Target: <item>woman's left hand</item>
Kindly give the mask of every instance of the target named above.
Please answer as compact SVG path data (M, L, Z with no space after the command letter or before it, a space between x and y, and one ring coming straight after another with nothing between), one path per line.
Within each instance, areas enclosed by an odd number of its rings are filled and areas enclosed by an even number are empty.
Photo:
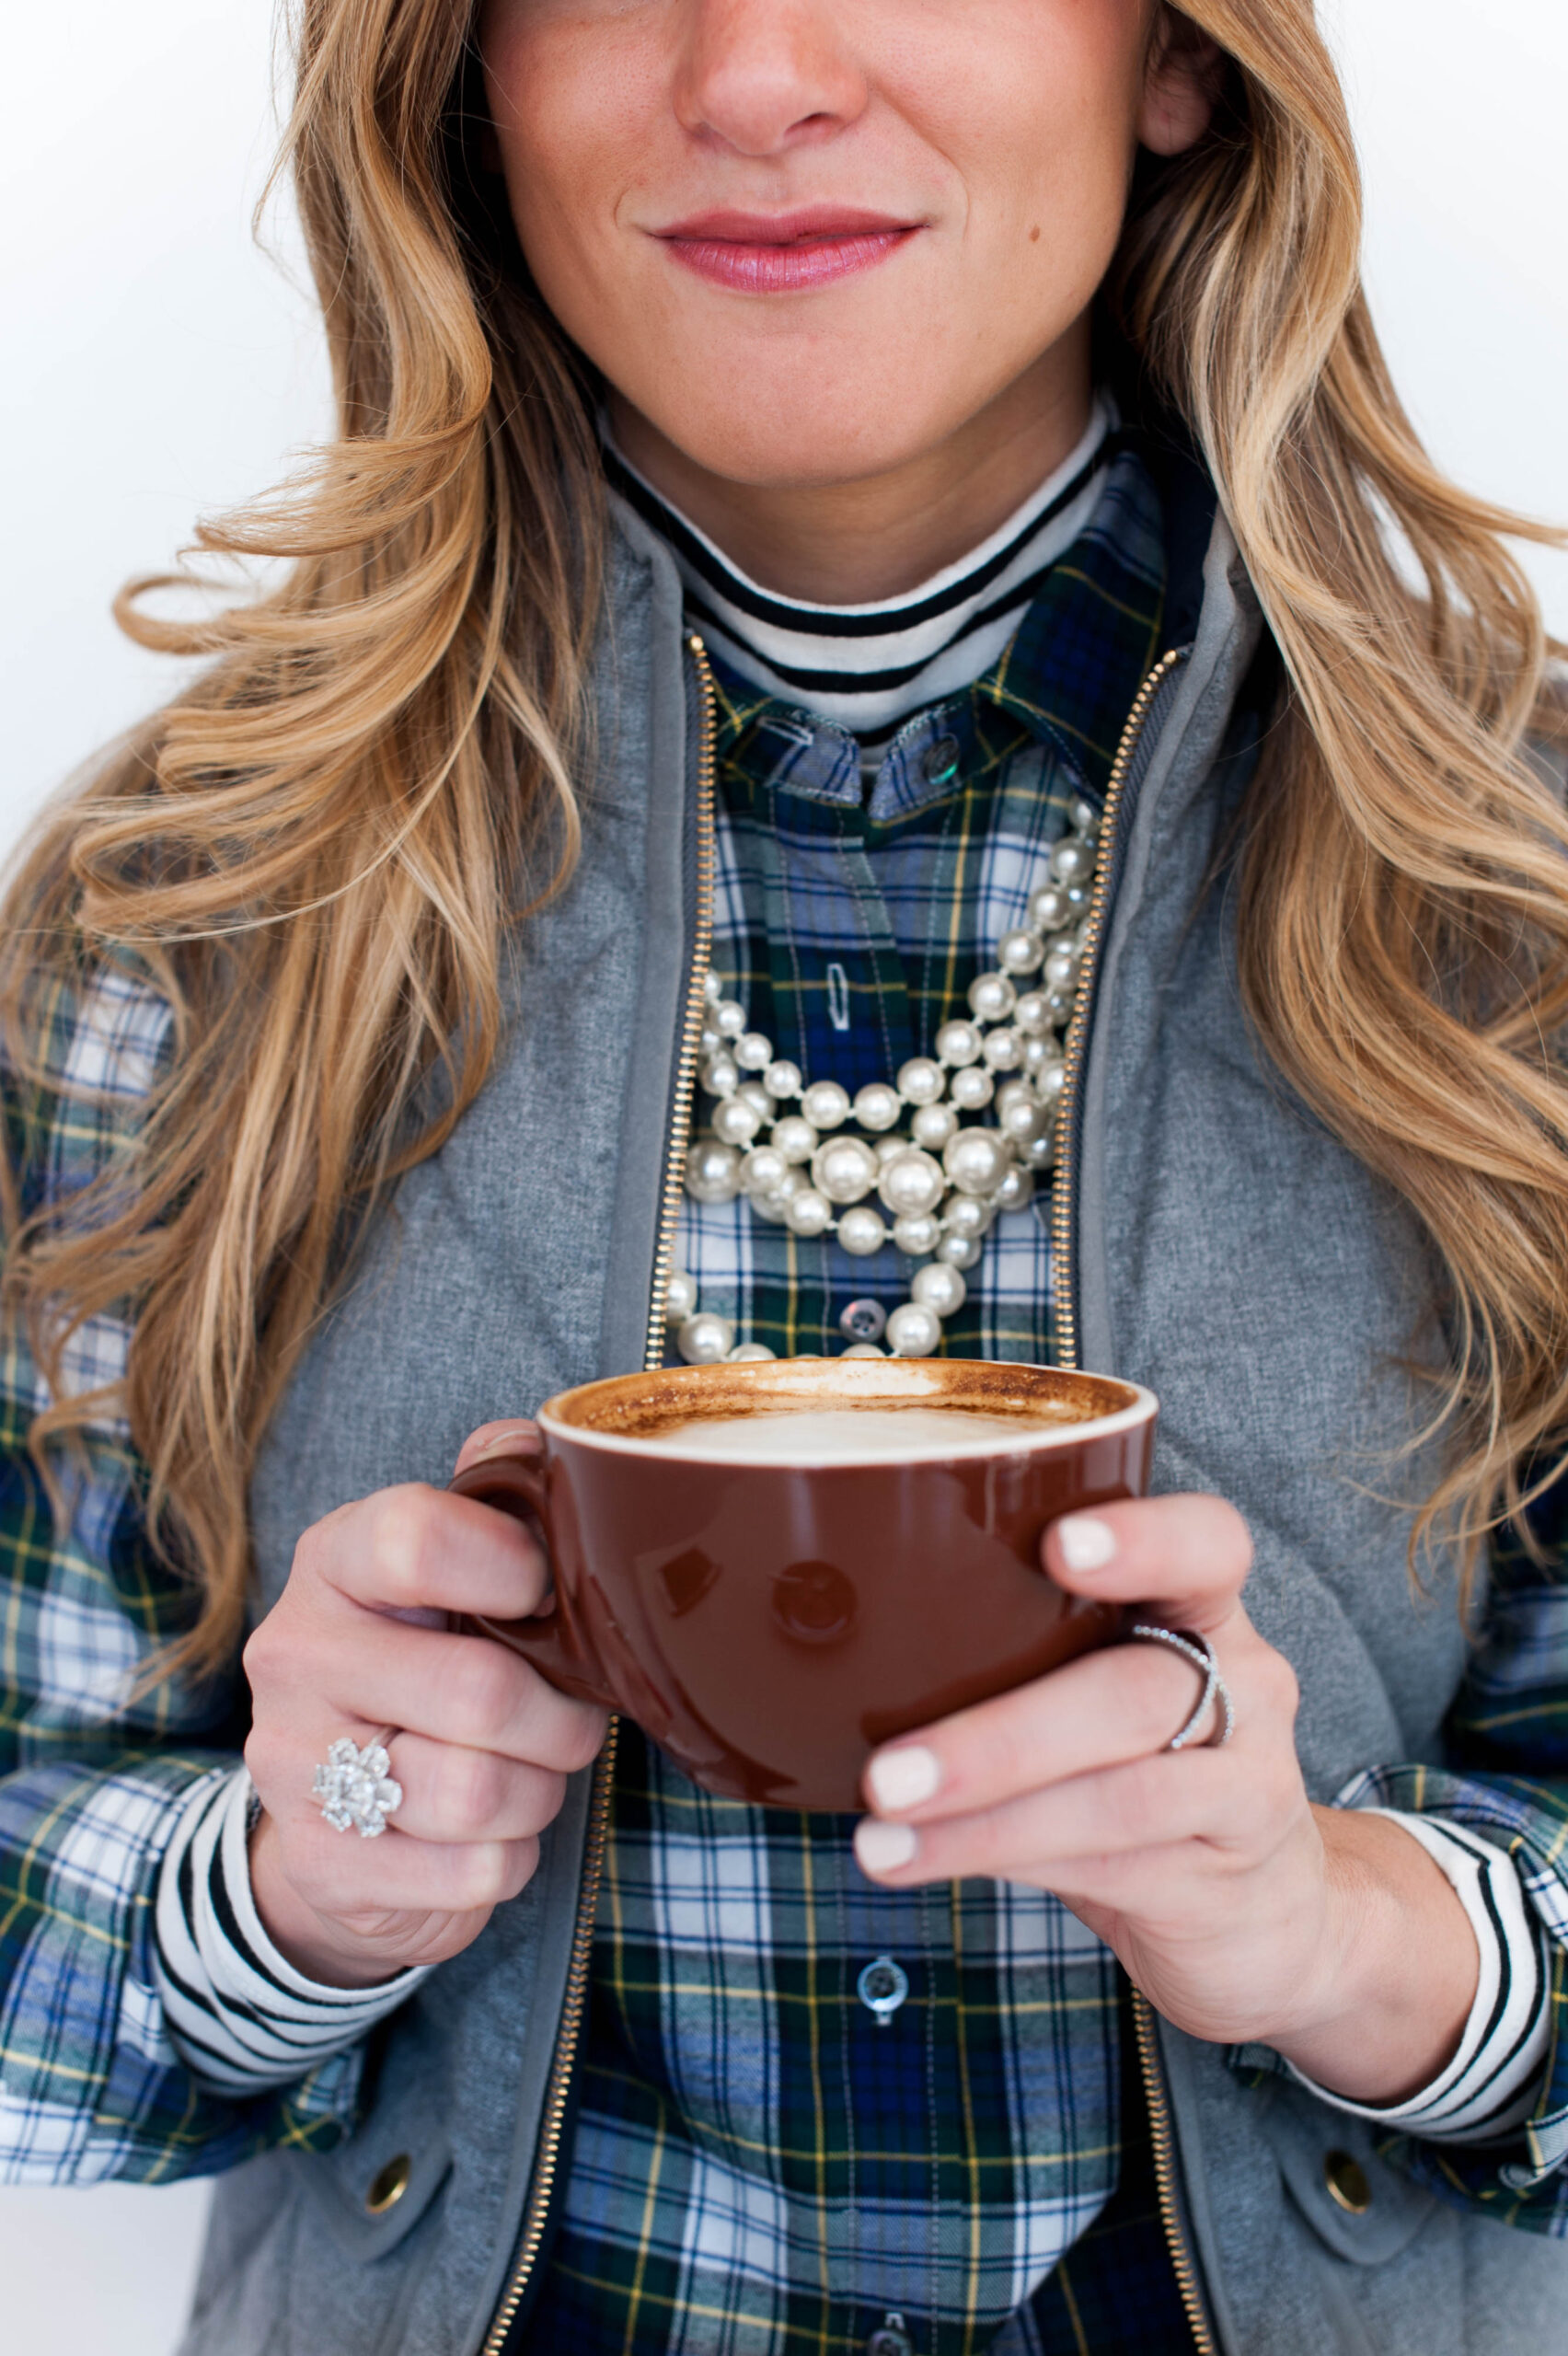
M1053 1890L1107 1944L1150 2002L1178 2027L1213 2042L1265 2041L1342 2095L1374 2103L1396 2102L1427 2084L1458 2047L1479 1976L1475 1939L1456 1893L1420 1844L1389 1819L1316 1807L1309 1800L1293 1741L1298 1687L1289 1664L1254 1629L1240 1600L1252 1553L1245 1522L1219 1498L1190 1496L1119 1503L1058 1521L1043 1542L1045 1566L1061 1587L1207 1638L1235 1705L1234 1736L1224 1747L1167 1748L1202 1693L1195 1667L1164 1646L1134 1642L1094 1652L1043 1678L882 1748L867 1768L868 1816L855 1842L863 1871L890 1887L982 1876Z

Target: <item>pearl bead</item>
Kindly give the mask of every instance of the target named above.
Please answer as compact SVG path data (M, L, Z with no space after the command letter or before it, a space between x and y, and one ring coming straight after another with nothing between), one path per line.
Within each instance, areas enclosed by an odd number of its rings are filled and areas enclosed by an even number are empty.
M951 1090L953 1099L963 1111L969 1112L978 1111L989 1103L994 1092L995 1083L991 1072L983 1066L974 1066L954 1074Z
M798 1066L789 1059L779 1059L770 1064L764 1074L763 1082L770 1097L784 1100L797 1095L801 1092L802 1076Z
M1037 968L1044 953L1043 944L1033 932L1020 929L1005 932L997 944L997 964L1005 973L1015 976L1028 975Z
M901 1117L903 1107L896 1090L884 1082L865 1085L856 1093L852 1108L855 1118L861 1126L875 1133L893 1127Z
M1002 1131L1020 1149L1031 1145L1044 1134L1049 1123L1049 1114L1045 1106L1031 1093L1015 1100L998 1114Z
M817 1237L824 1232L832 1222L833 1207L825 1196L813 1187L803 1187L790 1198L785 1208L785 1224L796 1234L807 1239Z
M960 1019L944 1023L938 1031L934 1044L937 1057L948 1067L960 1068L971 1065L979 1058L982 1048L982 1034L975 1024Z
M1071 825L1082 836L1090 837L1098 833L1100 823L1100 813L1095 804L1079 795L1069 805L1069 817Z
M806 1162L815 1151L819 1140L817 1132L808 1121L798 1115L789 1115L776 1122L771 1131L771 1142L783 1155L787 1163L795 1164Z
M1045 993L1046 1003L1054 1022L1059 1027L1065 1025L1074 1014L1076 1000L1076 989L1054 988Z
M1011 1027L1003 1027L989 1032L986 1036L984 1052L986 1063L992 1070L1008 1070L1017 1068L1022 1058L1022 1040Z
M1088 909L1090 899L1090 884L1074 883L1066 886L1066 894L1070 910L1077 912Z
M909 1149L909 1140L905 1136L891 1135L877 1138L874 1141L874 1149L878 1157L879 1166L896 1155Z
M732 1057L726 1052L714 1055L708 1059L701 1075L704 1085L710 1094L727 1096L734 1091L740 1083L740 1071Z
M984 1235L992 1224L992 1214L988 1205L977 1196L960 1194L947 1207L944 1223L948 1233L976 1239Z
M1080 953L1072 944L1062 944L1052 948L1045 959L1043 978L1048 989L1070 989L1078 981L1081 961Z
M1039 887L1030 897L1029 913L1032 924L1042 933L1050 934L1058 930L1066 922L1070 913L1070 906L1066 895L1058 884L1049 884Z
M773 1059L772 1043L759 1032L747 1032L735 1042L733 1052L735 1061L744 1071L765 1071Z
M715 1008L723 999L723 988L718 974L710 968L706 974L704 981L704 1001L709 1008Z
M1069 836L1059 838L1051 851L1051 868L1054 878L1063 885L1084 884L1092 876L1096 862L1094 849L1078 837Z
M862 1343L852 1345L839 1355L845 1359L882 1359L888 1354L874 1344Z
M943 1168L953 1184L963 1193L988 1196L1001 1182L1011 1156L1006 1138L996 1130L971 1128L960 1131L948 1144L943 1156Z
M744 1011L736 1000L721 999L716 1005L713 1016L714 1024L727 1038L737 1039L747 1030Z
M724 1045L723 1035L712 1023L704 1023L699 1035L699 1050L705 1059L720 1050Z
M741 1183L748 1195L771 1194L780 1185L790 1166L777 1146L767 1144L755 1147L746 1154L741 1165Z
M1058 1056L1043 1064L1035 1076L1035 1087L1043 1101L1053 1103L1060 1097L1066 1083L1066 1063Z
M1028 1149L1027 1160L1032 1170L1040 1171L1049 1170L1055 1164L1056 1141L1054 1129L1038 1140Z
M702 1312L688 1319L680 1328L676 1336L677 1350L687 1364L715 1363L725 1358L734 1344L733 1327L727 1320L712 1312Z
M1034 1189L1033 1179L1030 1168L1015 1161L1003 1179L995 1197L995 1207L997 1211L1009 1212L1025 1209L1032 1199Z
M716 1139L698 1139L688 1152L685 1179L686 1191L695 1201L718 1205L733 1199L740 1190L739 1157L733 1147Z
M912 1297L917 1304L932 1311L940 1318L946 1319L962 1308L967 1296L967 1287L962 1271L944 1260L940 1259L917 1273L911 1287Z
M1052 1028L1049 1010L1043 994L1036 989L1019 997L1012 1013L1013 1027L1030 1037L1043 1036Z
M1023 1043L1022 1068L1029 1074L1036 1075L1048 1064L1059 1057L1059 1048L1054 1035L1028 1036Z
M788 1167L779 1184L764 1195L760 1193L751 1197L755 1211L770 1223L779 1224L783 1222L788 1203L807 1184L803 1173L799 1168Z
M904 1357L928 1357L938 1346L940 1340L940 1322L935 1312L924 1304L911 1300L896 1309L889 1318L886 1337L894 1356Z
M770 1361L776 1357L776 1353L768 1346L756 1343L746 1343L735 1346L727 1353L727 1363L741 1363Z
M870 1205L860 1204L843 1212L837 1223L837 1241L845 1251L854 1256L869 1256L880 1251L887 1240L887 1230L882 1218Z
M946 1077L940 1065L931 1058L917 1057L906 1061L897 1074L898 1091L906 1103L917 1105L932 1104L942 1096L946 1086Z
M813 1184L833 1204L847 1205L859 1202L875 1185L880 1170L876 1154L861 1138L851 1136L833 1138L819 1147L811 1162Z
M980 974L971 984L966 996L972 1011L983 1021L988 1022L1000 1022L1009 1015L1016 1001L1017 993L1014 985L1006 975L993 971Z
M776 1108L765 1089L756 1080L748 1080L742 1082L736 1093L741 1100L752 1105L762 1119L771 1121Z
M945 1193L942 1168L929 1154L912 1147L890 1158L882 1167L877 1190L882 1200L895 1218L934 1210Z
M747 1146L762 1126L760 1117L753 1105L737 1095L725 1099L715 1109L712 1123L714 1135L729 1145Z
M911 1130L917 1145L928 1150L939 1153L959 1126L958 1114L950 1104L940 1103L919 1107L911 1121Z
M847 1091L836 1081L818 1081L804 1090L801 1101L801 1113L819 1131L838 1128L849 1115L850 1100Z
M902 1218L895 1218L893 1223L893 1239L900 1252L907 1252L911 1260L923 1260L928 1252L934 1252L941 1240L941 1223L934 1211L905 1211Z
M666 1293L665 1311L667 1322L682 1325L693 1316L698 1308L698 1293L695 1279L683 1270L675 1269L671 1274Z
M982 1258L983 1245L978 1238L958 1234L950 1234L942 1237L937 1247L937 1257L940 1262L963 1270L971 1269Z

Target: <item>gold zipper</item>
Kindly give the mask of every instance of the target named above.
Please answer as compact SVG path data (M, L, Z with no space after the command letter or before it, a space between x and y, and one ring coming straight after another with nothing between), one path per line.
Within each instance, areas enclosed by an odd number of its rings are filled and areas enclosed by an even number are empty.
M1180 649L1168 652L1142 684L1128 717L1108 781L1101 829L1101 851L1091 895L1077 1003L1064 1051L1065 1075L1058 1103L1057 1135L1069 1140L1078 1087L1085 1056L1095 967L1102 941L1110 894L1114 836L1131 765L1159 691L1183 658ZM1176 2194L1173 2126L1159 2051L1153 2009L1139 1990L1133 1990L1133 2010L1149 2120L1160 2218L1182 2300L1198 2356L1216 2356L1216 2347L1204 2304L1196 2266L1182 2227ZM1051 1215L1057 1314L1056 1357L1065 1367L1078 1366L1079 1341L1071 1272L1074 1232L1073 1166L1070 1150L1055 1170Z
M1135 2025L1148 2112L1160 2217L1180 2293L1198 2356L1217 2356L1216 2347L1204 2303L1195 2263L1182 2226L1176 2198L1173 2130L1170 2103L1159 2057L1153 2009L1147 1998L1136 1988L1132 1991Z
M1075 1097L1085 1053L1094 972L1101 942L1110 892L1112 848L1130 767L1158 691L1183 658L1182 649L1167 653L1143 682L1128 716L1108 781L1100 830L1101 851L1092 888L1075 1010L1064 1048L1064 1082L1059 1095L1055 1131L1058 1139L1070 1137ZM1058 1273L1071 1269L1074 1210L1071 1154L1058 1162L1055 1172L1051 1218L1053 1262ZM1058 1274L1055 1286L1057 1307L1057 1360L1068 1369L1077 1367L1078 1344L1076 1306L1071 1282L1063 1284Z
M612 1716L596 1765L564 2004L547 2094L536 2163L524 2212L515 2263L481 2350L481 2356L500 2356L537 2263L560 2162L565 2120L586 2003L612 1797L618 1721ZM717 714L715 686L702 640L694 634L686 641L698 670L703 713L698 761L696 935L674 1094L643 1363L644 1371L655 1371L663 1360L665 1311L689 1138L711 947L716 866L715 796Z

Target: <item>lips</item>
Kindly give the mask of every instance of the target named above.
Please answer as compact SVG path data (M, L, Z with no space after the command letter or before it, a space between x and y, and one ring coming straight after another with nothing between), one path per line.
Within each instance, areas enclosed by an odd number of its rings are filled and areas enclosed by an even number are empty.
M713 283L739 292L765 294L808 291L879 265L918 234L921 223L863 211L819 206L774 216L718 210L685 219L656 234L674 260Z

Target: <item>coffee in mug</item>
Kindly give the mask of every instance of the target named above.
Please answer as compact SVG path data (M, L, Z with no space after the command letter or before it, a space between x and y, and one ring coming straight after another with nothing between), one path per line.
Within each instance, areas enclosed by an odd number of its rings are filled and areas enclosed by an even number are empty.
M870 1752L892 1738L1040 1676L1118 1633L1120 1614L1058 1589L1040 1565L1040 1537L1057 1516L1145 1491L1158 1402L1138 1385L1056 1369L983 1361L838 1358L685 1367L599 1380L559 1394L539 1411L544 1459L487 1458L457 1476L455 1490L538 1520L555 1569L555 1609L540 1617L479 1625L534 1662L553 1684L628 1714L696 1781L719 1795L794 1808L853 1810Z

